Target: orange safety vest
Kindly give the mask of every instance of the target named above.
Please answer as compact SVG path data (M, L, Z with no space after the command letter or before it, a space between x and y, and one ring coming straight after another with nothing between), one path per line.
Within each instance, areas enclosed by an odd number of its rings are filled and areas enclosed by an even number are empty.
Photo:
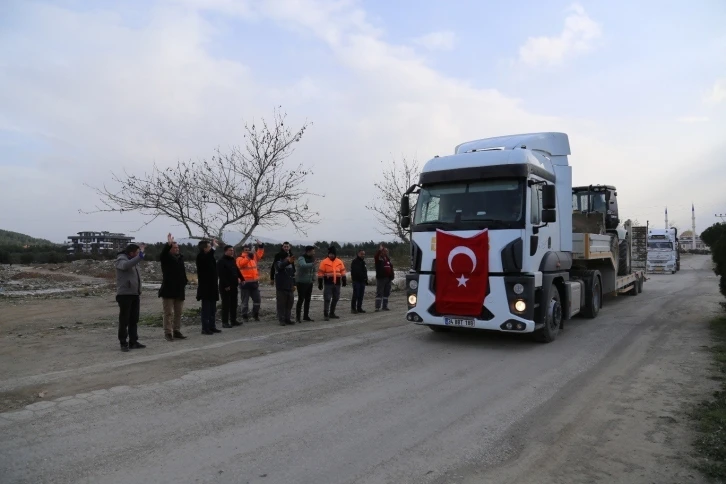
M242 282L254 282L259 280L259 273L257 265L257 261L263 257L264 253L264 249L261 248L256 250L255 256L251 259L245 252L236 259L236 264L242 274L244 281Z
M332 280L333 284L337 284L338 280L346 276L346 271L345 266L341 259L337 258L332 261L327 257L321 261L318 272L317 277L329 280Z

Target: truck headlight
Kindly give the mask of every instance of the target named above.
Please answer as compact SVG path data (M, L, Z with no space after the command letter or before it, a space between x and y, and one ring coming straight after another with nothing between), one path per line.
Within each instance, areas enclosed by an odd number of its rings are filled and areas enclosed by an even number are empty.
M524 312L526 309L526 305L525 301L521 300L517 300L514 305L515 310L518 312Z
M415 294L411 294L408 298L408 304L412 306L415 306L417 302L417 297Z

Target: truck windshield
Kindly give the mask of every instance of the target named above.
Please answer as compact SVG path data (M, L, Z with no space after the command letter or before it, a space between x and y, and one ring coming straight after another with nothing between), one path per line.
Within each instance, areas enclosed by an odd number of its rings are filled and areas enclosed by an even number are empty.
M648 248L652 250L673 250L673 247L671 242L665 241L652 241L648 242Z
M524 182L520 180L488 180L486 181L467 181L439 184L422 187L418 198L414 220L414 226L419 226L419 230L426 230L426 226L445 227L450 229L459 227L464 228L486 227L499 228L521 228L524 223Z

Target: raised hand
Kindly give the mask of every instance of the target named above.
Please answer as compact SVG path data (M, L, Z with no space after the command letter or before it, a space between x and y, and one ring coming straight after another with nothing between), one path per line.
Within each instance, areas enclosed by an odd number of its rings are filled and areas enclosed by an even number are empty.
M174 238L171 233L168 233L167 238L167 243L170 245L172 245L174 241Z
M142 243L140 244L139 245L139 249L142 253L146 251L145 250L146 245Z

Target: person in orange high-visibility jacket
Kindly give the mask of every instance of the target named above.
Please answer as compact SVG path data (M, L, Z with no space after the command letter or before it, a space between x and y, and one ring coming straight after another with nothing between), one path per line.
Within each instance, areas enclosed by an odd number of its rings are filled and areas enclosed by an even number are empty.
M242 305L242 318L246 323L249 319L249 301L251 297L253 302L252 315L255 321L259 321L259 314L261 303L261 297L259 287L259 275L258 262L264 255L264 245L257 239L256 244L257 251L253 252L251 244L243 245L243 251L237 259L236 264L243 276L243 280L240 284L241 299Z
M340 288L347 285L346 269L342 261L337 258L335 247L329 247L328 252L328 257L322 260L319 266L318 273L318 286L319 290L323 290L324 284L324 318L327 322L330 318L337 319L340 317L335 314L335 309L340 296Z

